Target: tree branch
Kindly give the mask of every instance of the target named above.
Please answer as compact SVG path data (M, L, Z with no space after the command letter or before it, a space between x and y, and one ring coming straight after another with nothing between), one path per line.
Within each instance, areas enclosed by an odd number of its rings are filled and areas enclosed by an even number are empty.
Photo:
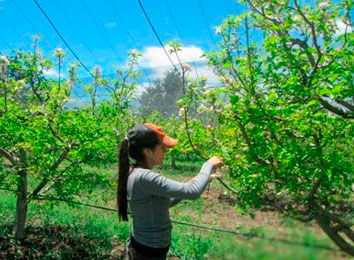
M326 169L325 162L323 158L323 151L320 138L321 138L322 135L319 129L319 133L318 135L316 134L313 135L317 152L320 163L321 171L321 175L315 182L312 187L308 196L308 199L311 206L314 203L315 195L321 183L325 177L326 175Z
M228 45L228 44L225 44L225 48L227 57L230 59L231 64L230 68L233 73L244 88L247 89L246 81L237 71L234 65L234 62L233 57L231 53L231 51ZM223 39L225 43L226 43L229 41L229 39L228 41L223 33L222 35Z
M70 145L64 149L61 153L59 157L49 169L49 171L53 171L57 169L60 164L64 161L67 155L70 151L71 149L71 145ZM37 186L34 190L30 196L30 198L35 197L44 187L48 182L49 180L48 176L47 176L42 179L42 180Z
M83 161L76 161L74 162L73 162L57 175L50 186L49 186L41 193L44 194L42 193L46 193L51 189L52 189L55 184L59 182L60 179L65 172L74 165L77 164L81 163Z
M9 160L12 164L12 165L16 165L18 164L20 160L16 156L12 154L8 151L5 149L0 147L0 155L2 155Z
M354 113L354 105L346 101L338 99L335 100L335 101L340 104L347 108L349 110Z
M312 54L308 51L309 46L308 45L304 40L301 40L297 38L292 38L291 36L290 40L293 44L298 45L305 53L306 54L311 65L314 67L316 63L315 59Z
M277 21L277 20L270 17L265 14L264 9L263 7L261 10L260 10L256 8L254 4L253 4L251 0L247 0L247 2L251 8L252 9L260 15L266 19L270 21L274 24L276 25L280 25L279 21Z
M300 15L309 26L310 27L313 41L315 47L319 56L319 59L322 54L322 53L318 44L317 40L316 29L314 23L311 22L302 11L299 5L297 0L294 0L294 1L296 8L296 9Z
M332 105L327 101L325 100L320 96L318 96L317 99L322 105L325 108L331 112L335 114L343 117L344 118L350 119L354 119L354 113L352 112L346 112L341 109L336 107Z

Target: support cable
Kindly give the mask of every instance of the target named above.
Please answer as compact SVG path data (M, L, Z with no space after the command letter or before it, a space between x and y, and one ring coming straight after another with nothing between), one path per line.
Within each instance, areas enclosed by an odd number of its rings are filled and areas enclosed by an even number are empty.
M163 49L166 55L176 71L179 73L179 72L176 66L173 62L165 47L162 42L158 34L151 21L142 4L141 0L138 0L140 6L144 14L144 15L153 31L160 45Z
M1 11L0 13L0 17L1 15L3 19L13 31L14 31L18 38L24 39L23 38L23 37L17 30L9 21L2 13Z
M0 34L0 38L11 51L12 48L8 42L3 38L1 36Z
M119 56L111 42L110 42L106 36L100 28L97 22L92 13L88 7L85 3L85 0L81 0L81 2L84 7L91 18L92 21L101 35L104 40L113 52L117 58L118 60L119 58Z
M303 242L298 242L280 238L267 237L263 235L259 235L254 232L247 232L236 231L210 226L174 220L171 220L171 222L177 224L201 229L214 231L224 233L228 233L240 237L248 239L252 239L252 238L269 241L274 242L278 242L296 246L306 247L319 249L338 252L341 252L341 250L326 246L323 245L311 244ZM40 196L38 195L33 198L37 200L50 201L56 201L69 203L86 207L99 209L116 213L118 211L115 209L109 208L90 204L84 203L79 202L71 200L63 199L47 196ZM14 190L0 187L0 190L4 190L16 193L18 191Z
M57 0L54 0L57 5L61 11L65 18L68 23L72 29L75 33L77 37L78 37L85 47L87 49L94 59L94 60L98 61L98 59L91 49L85 42L73 25L71 22L64 9L61 5Z
M214 45L216 45L215 40L210 30L210 26L206 18L206 17L201 1L202 0L198 0L199 5L203 18L208 30L209 35Z
M113 7L113 9L119 21L122 25L123 28L129 37L132 41L132 42L139 43L137 44L141 43L139 41L135 41L134 37L131 34L127 28L123 20L119 14L118 8L116 6L113 0L110 0L111 4Z
M84 69L94 78L95 78L95 75L91 72L90 71L81 60L68 43L63 37L59 31L46 13L40 5L37 0L33 0L41 12L45 17L51 25L53 29L54 29L56 33L64 43L65 44L72 54Z
M15 6L17 9L25 19L30 26L34 31L34 32L39 33L39 29L38 31L36 28L31 21L27 16L25 12L23 12L23 11L20 7L16 2L16 0L13 0L12 2ZM51 45L46 41L43 41L47 46L49 49L53 49Z

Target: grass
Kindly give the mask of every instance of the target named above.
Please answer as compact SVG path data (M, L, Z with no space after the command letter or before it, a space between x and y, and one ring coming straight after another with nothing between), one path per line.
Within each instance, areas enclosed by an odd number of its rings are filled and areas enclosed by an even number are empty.
M215 181L211 187L209 194L205 192L201 199L182 202L171 209L171 218L175 220L220 227L238 232L251 233L272 238L279 238L309 244L317 244L334 248L334 245L321 230L313 224L303 224L288 218L283 218L275 212L256 212L255 220L237 213L231 200L220 200L225 191ZM253 238L247 239L233 235L173 224L172 244L169 254L170 259L270 259L274 260L291 259L351 259L342 253L321 250L310 247L303 247ZM63 237L63 241L69 240L78 242L78 248L88 251L85 259L111 259L111 257L120 255L116 251L121 251L130 232L131 222L126 223L118 222L116 213L83 207L75 207L62 203L41 203L31 203L28 212L28 222L30 227L43 227L45 231L52 227L66 227ZM13 223L15 204L14 194L0 191L0 225ZM168 167L157 169L163 171L164 175L172 179L186 181L196 174L202 163L190 163L185 168L180 165L174 170ZM108 207L115 207L115 191L114 184L111 190L98 190L89 196L94 197L95 201L85 200L87 202ZM66 259L59 250L49 250L40 259ZM6 237L10 240L9 230L0 228L0 237ZM115 176L117 171L116 166L102 170Z

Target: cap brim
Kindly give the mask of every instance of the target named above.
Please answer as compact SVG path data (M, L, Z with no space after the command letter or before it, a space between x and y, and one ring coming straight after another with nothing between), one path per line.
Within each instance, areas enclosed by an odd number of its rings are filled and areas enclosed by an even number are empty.
M162 139L162 143L165 147L172 148L176 146L178 142L176 142L178 141L168 136L164 136Z

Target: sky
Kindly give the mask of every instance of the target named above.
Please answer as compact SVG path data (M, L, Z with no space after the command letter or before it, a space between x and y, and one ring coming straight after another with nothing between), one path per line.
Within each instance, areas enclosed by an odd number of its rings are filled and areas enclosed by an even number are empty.
M141 9L138 0L103 0L99 1L87 0L37 0L39 4L47 14L62 35L85 65L91 70L95 65L100 67L103 75L113 73L115 68L124 66L129 49L137 49L143 52L143 57L140 61L140 66L148 68L166 66L171 64L158 42ZM163 43L167 42L172 39L178 39L184 46L181 56L186 61L198 61L203 52L216 49L216 43L220 40L215 33L215 27L221 24L222 20L228 16L242 13L246 7L233 0L181 0L177 1L167 0L140 0ZM66 62L71 62L75 60L73 56L56 33L33 0L0 0L0 53L9 54L12 49L21 49L29 51L33 42L33 35L41 35L40 46L45 57L52 57L54 48L62 48L67 54ZM89 76L84 70L80 70L80 77ZM46 73L55 77L57 72L52 70Z
M161 47L140 6L138 0L103 0L99 1L87 0L36 0L77 55L90 71L96 66L100 66L102 76L112 75L116 68L122 67L126 64L128 51L132 49L138 49L144 54L139 63L140 68L147 68L146 77L139 79L137 91L137 96L155 80L164 76L167 71L172 69L171 63ZM184 45L180 56L184 62L195 65L196 69L189 72L191 77L203 76L208 78L207 86L216 87L219 83L218 78L206 64L206 60L201 58L203 52L217 49L216 43L220 41L220 37L215 33L215 27L220 25L223 19L230 15L237 15L246 11L246 7L235 0L181 0L177 1L169 0L140 0L163 43L176 39ZM40 35L42 39L39 44L45 57L52 58L54 49L61 48L67 53L65 64L76 61L75 59L33 0L0 0L0 53L8 54L14 49L31 50L33 42L33 35ZM80 79L85 79L75 92L79 98L84 95L83 85L90 81L92 77L81 67L78 71ZM49 77L58 77L58 70L54 68L44 72ZM345 30L343 24L338 23L339 31ZM173 63L178 64L176 57L171 55ZM62 76L66 76L65 70ZM303 0L305 4L308 0Z

